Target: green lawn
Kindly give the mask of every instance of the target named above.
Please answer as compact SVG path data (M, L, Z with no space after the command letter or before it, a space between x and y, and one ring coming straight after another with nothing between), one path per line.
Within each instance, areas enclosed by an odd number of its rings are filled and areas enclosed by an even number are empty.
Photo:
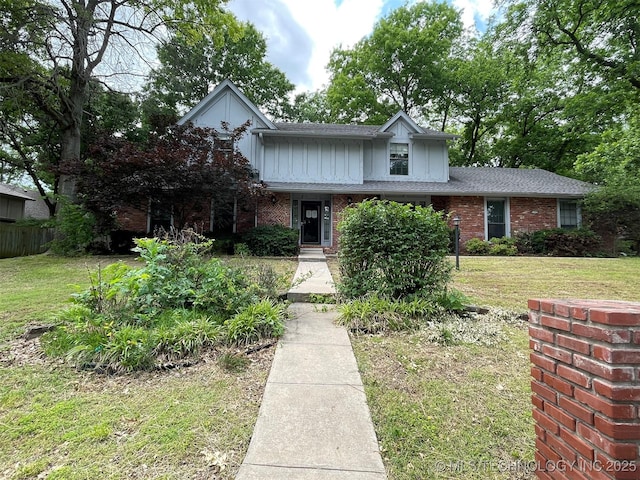
M89 478L122 479L233 478L248 446L273 352L266 350L254 355L248 369L235 373L223 369L213 355L191 368L114 377L78 372L38 354L37 342L18 339L27 324L46 322L56 310L64 307L71 293L89 284L88 272L115 259L106 257L64 258L44 255L0 260L0 479L85 479ZM429 342L424 332L352 337L390 480L406 479L533 478L527 463L533 459L533 427L530 414L528 339L526 324L504 323L502 337L491 345L437 345ZM640 300L637 277L640 259L585 259L461 257L461 270L454 273L454 286L470 296L476 304L524 311L529 297L580 297ZM270 260L280 272L292 276L297 264L288 260ZM336 271L335 260L330 260L332 271ZM239 262L263 261L249 258Z
M503 338L490 345L436 345L428 341L424 332L351 337L365 387L389 480L422 479L533 479L534 435L530 398L530 371L527 323L502 322ZM640 258L610 259L589 259L502 257L461 257L460 271L454 273L453 286L468 295L476 304L521 312L526 311L527 299L541 297L614 299L640 301L640 291L637 273L640 269ZM481 321L498 322L490 317Z
M0 260L0 431L0 478L5 479L185 479L233 478L244 456L252 433L273 353L271 348L252 354L247 368L241 371L225 370L213 351L194 367L162 372L148 372L116 377L76 371L58 361L43 358L37 347L37 340L26 341L18 337L29 324L47 322L55 311L65 307L71 294L89 285L89 271L119 259L107 257L64 258L48 255ZM292 277L297 264L288 260L268 260L281 273ZM259 259L248 259L244 262L266 262ZM136 262L132 257L124 257L125 262Z
M640 271L640 258L565 258L543 257L481 257L465 256L460 258L460 271L454 271L453 286L467 295L475 302L480 305L503 307L519 311L526 311L528 298L577 298L625 300L640 301L640 281L637 276Z

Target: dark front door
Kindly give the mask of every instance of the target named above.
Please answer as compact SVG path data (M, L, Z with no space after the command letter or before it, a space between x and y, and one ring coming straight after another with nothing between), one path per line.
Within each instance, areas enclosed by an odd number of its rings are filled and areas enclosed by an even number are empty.
M301 228L302 244L320 244L321 210L321 202L315 201L310 201L304 202L301 203Z

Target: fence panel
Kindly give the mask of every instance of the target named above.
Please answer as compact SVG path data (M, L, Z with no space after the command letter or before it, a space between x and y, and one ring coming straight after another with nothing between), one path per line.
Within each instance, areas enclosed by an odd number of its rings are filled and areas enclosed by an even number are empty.
M0 258L7 258L44 253L49 247L49 243L54 239L54 229L24 226L19 226L11 224L0 223Z

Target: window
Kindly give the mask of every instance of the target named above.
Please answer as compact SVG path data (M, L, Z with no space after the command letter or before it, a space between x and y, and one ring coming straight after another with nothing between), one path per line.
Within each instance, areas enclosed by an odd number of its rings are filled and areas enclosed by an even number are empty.
M158 230L163 229L168 232L171 228L173 224L172 207L158 201L152 201L149 210L149 232L154 233Z
M234 144L232 138L228 136L221 134L215 138L214 145L215 150L222 153L226 159L230 159L232 157L234 149Z
M559 213L558 215L560 228L567 229L574 229L580 227L580 215L578 202L575 200L559 200Z
M489 240L493 238L500 238L507 235L507 207L505 199L486 199L486 206L487 232L487 239Z
M408 175L409 153L409 145L405 143L390 143L390 175Z

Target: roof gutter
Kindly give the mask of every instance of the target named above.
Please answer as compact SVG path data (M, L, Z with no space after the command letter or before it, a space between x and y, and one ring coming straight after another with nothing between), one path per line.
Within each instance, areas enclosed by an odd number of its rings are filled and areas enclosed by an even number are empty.
M334 139L339 138L343 139L364 140L369 140L381 138L391 138L395 135L390 132L380 132L370 135L360 134L338 133L301 132L299 131L278 130L258 129L253 129L250 133L264 137L269 136L287 138L285 137L298 138L315 138Z

